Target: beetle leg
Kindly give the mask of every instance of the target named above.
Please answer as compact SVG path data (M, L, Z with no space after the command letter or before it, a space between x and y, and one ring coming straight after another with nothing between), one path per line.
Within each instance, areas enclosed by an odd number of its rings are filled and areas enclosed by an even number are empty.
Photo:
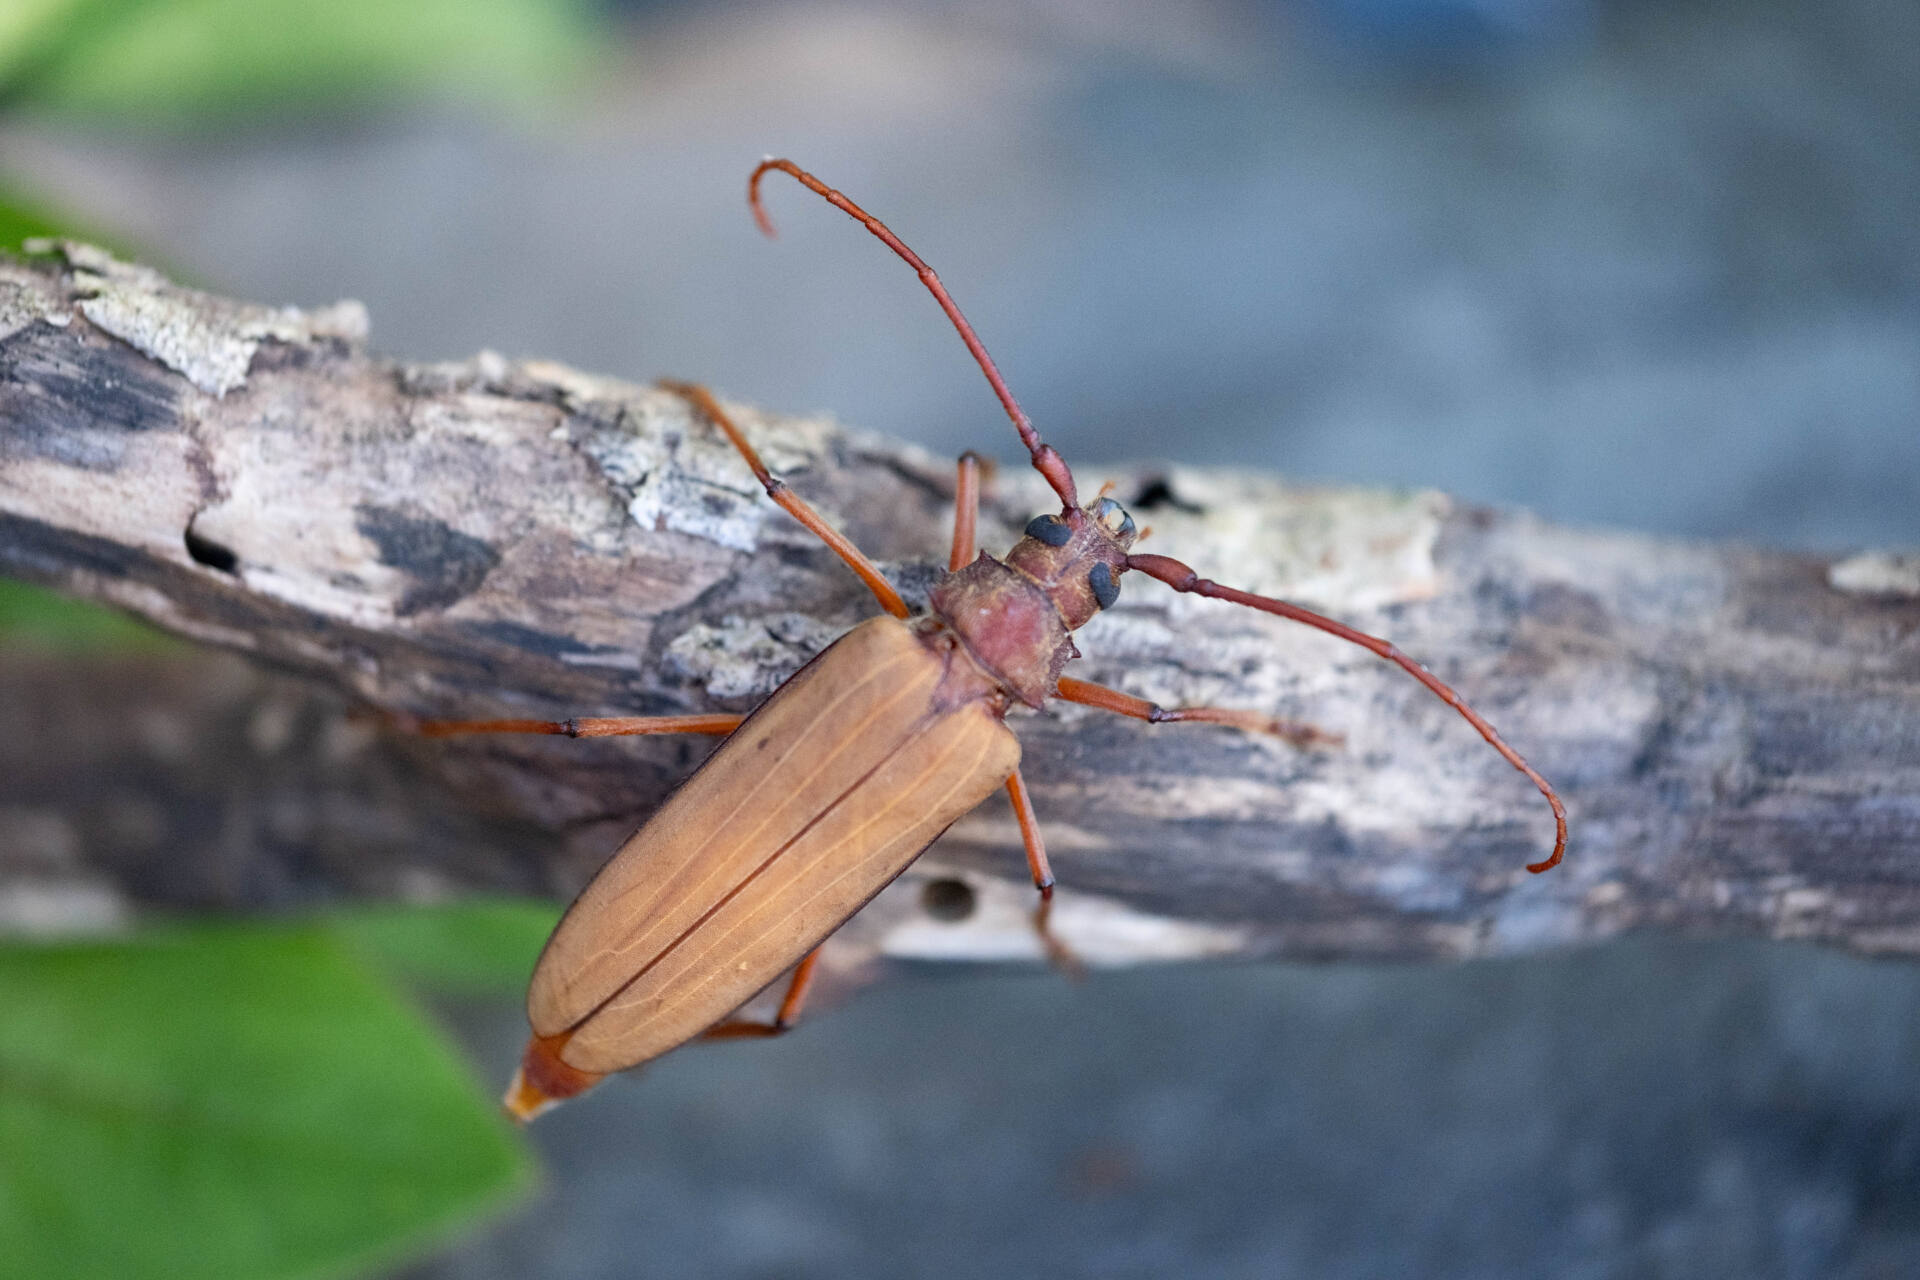
M1280 737L1297 746L1303 747L1316 744L1337 745L1343 741L1342 737L1305 723L1269 716L1259 712L1202 706L1165 709L1149 701L1094 683L1063 677L1058 682L1057 694L1062 700L1094 707L1152 723L1191 721L1221 724Z
M686 399L700 413L721 429L740 453L770 498L828 545L870 589L884 609L897 618L907 618L911 610L873 564L848 538L833 528L784 482L770 472L756 451L707 389L696 384L662 380L657 385Z
M772 1022L759 1022L743 1019L729 1019L703 1032L702 1039L770 1038L788 1032L797 1022L812 983L822 947L817 946L796 965L785 996Z
M976 533L983 460L980 455L970 450L962 454L958 460L955 496L955 517L949 567L949 572L957 572L974 559L976 552Z
M1055 883L1035 813L1021 773L1016 769L1008 778L1006 786L1020 829L1033 882L1041 897L1032 920L1050 964L1073 977L1084 976L1085 966L1073 952L1053 934L1050 923Z
M721 713L676 716L577 718L555 721L528 719L468 720L423 719L397 713L387 713L382 717L392 728L429 737L447 737L471 734L502 733L526 733L564 736L572 738L648 735L683 733L721 735L730 734L746 718L741 714Z

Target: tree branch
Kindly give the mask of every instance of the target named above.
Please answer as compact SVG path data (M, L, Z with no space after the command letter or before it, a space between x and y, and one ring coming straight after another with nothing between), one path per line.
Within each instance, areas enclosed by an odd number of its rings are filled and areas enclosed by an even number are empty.
M419 894L456 886L570 892L707 749L705 741L411 740L345 717L350 704L440 716L641 714L748 708L872 605L859 583L765 498L733 451L676 396L535 361L403 366L366 355L358 308L274 312L187 291L80 246L0 266L0 571L124 607L172 631L244 654L272 677L205 655L89 670L66 686L21 658L0 669L6 704L23 706L1 751L11 824L0 851L12 913L51 883L146 901L257 907L341 894ZM1551 839L1545 804L1449 710L1373 656L1275 619L1128 579L1121 603L1081 632L1078 674L1169 705L1196 701L1265 709L1346 735L1343 748L1305 750L1204 725L1146 725L1071 706L1013 719L1060 884L1057 930L1096 963L1230 953L1430 958L1524 951L1642 929L1823 938L1870 950L1920 952L1920 571L1888 557L1843 561L1554 528L1522 515L1459 506L1439 495L1299 490L1254 472L1082 467L1083 491L1110 480L1161 549L1228 583L1309 603L1393 639L1452 683L1566 794L1574 830L1566 865L1539 878L1521 870ZM741 423L776 470L877 559L911 602L923 601L949 537L951 464L833 424L739 410ZM996 799L957 826L856 924L855 949L946 958L1036 956L1013 814ZM1023 468L989 484L981 544L1002 551L1049 495ZM975 890L972 915L950 923L921 908L925 883L957 876Z

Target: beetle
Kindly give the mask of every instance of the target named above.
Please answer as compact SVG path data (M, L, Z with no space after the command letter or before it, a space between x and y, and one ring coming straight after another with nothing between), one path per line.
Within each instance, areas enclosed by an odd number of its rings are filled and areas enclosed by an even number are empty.
M696 1037L777 1036L797 1021L825 939L899 874L954 821L1003 787L1012 801L1039 901L1034 922L1058 959L1063 953L1046 927L1054 881L1020 766L1020 743L1003 721L1015 704L1039 709L1052 697L1151 722L1202 721L1279 735L1302 745L1322 736L1310 727L1252 712L1211 707L1162 708L1146 700L1061 674L1076 652L1070 634L1117 600L1123 576L1134 571L1182 592L1225 600L1305 624L1359 645L1405 670L1455 710L1549 801L1557 831L1551 855L1527 868L1540 873L1561 862L1568 837L1564 807L1552 786L1451 689L1391 644L1297 605L1224 586L1169 557L1132 551L1140 532L1124 507L1103 494L1082 506L1070 467L1034 428L935 271L878 219L790 160L767 158L750 175L748 203L763 233L774 235L759 189L767 172L783 172L861 223L917 272L982 370L1061 510L1036 516L1003 560L975 552L982 460L970 452L959 460L949 570L930 591L928 612L916 615L869 560L774 474L711 394L697 385L663 382L729 438L770 498L823 540L871 590L884 611L825 648L750 714L564 720L426 721L422 733L539 732L579 737L686 732L727 735L714 752L609 860L566 912L537 962L528 993L532 1035L504 1099L507 1112L522 1121ZM729 1017L788 970L792 976L771 1022Z

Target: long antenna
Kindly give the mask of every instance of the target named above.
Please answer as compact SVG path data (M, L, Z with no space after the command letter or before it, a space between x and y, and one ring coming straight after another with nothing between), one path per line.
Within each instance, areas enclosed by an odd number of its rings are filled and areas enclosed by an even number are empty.
M1004 381L995 364L972 327L948 293L935 271L878 219L843 194L789 160L768 157L750 175L748 193L751 210L763 234L775 239L776 231L762 204L759 189L760 180L769 169L784 172L859 222L913 268L953 324L992 387L1031 456L1033 464L1068 508L1078 507L1076 485L1068 465L1052 446L1045 444Z
M1556 837L1551 856L1526 866L1537 874L1558 865L1566 851L1567 827L1564 805L1549 782L1501 738L1495 729L1447 685L1392 644L1297 605L1232 588L1201 577L1191 567L1169 557L1147 554L1127 556L1127 567L1158 579L1177 591L1226 600L1299 622L1360 646L1401 667L1467 720L1502 757L1530 780L1547 800L1555 817ZM1079 506L1072 473L1056 450L1044 443L1005 383L991 357L933 269L883 223L846 196L787 159L763 159L750 176L748 193L751 210L762 232L771 238L777 234L760 198L759 181L769 169L784 172L856 220L912 267L951 321L988 380L1031 455L1033 464L1068 508Z
M1451 688L1388 641L1361 632L1335 620L1290 603L1228 587L1201 577L1190 566L1169 557L1150 554L1128 555L1127 567L1153 577L1179 592L1195 594L1241 604L1310 626L1362 647L1403 668L1469 722L1491 746L1515 768L1531 780L1548 801L1555 818L1556 836L1552 854L1543 861L1527 864L1527 870L1539 874L1561 862L1567 841L1567 825L1564 807L1553 787L1500 737L1498 733Z

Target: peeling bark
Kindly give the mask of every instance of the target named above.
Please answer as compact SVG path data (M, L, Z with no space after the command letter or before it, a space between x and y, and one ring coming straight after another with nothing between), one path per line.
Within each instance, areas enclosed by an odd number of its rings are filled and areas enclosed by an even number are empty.
M0 671L10 729L0 750L0 924L112 919L125 901L260 908L344 894L424 895L467 886L569 893L707 749L704 741L408 740L346 717L353 706L444 716L648 714L748 708L873 605L852 575L765 499L734 452L674 396L532 360L403 366L368 356L358 308L276 312L177 289L154 274L69 245L27 263L0 263L0 571L126 608L176 633L247 655L251 668L205 654L54 676L23 658ZM1371 655L1271 618L1129 580L1119 604L1080 633L1079 675L1158 700L1258 707L1345 734L1344 748L1306 751L1205 726L1149 726L1067 706L1013 718L1060 881L1059 931L1097 963L1215 954L1440 958L1567 946L1637 929L1815 938L1901 954L1920 951L1920 595L1910 559L1879 552L1844 561L1551 527L1527 516L1459 506L1440 495L1300 490L1268 476L1163 466L1081 467L1083 490L1109 479L1162 549L1229 583L1307 603L1393 639L1458 688L1566 794L1574 833L1566 865L1538 878L1521 870L1551 839L1545 804L1448 709ZM834 424L738 409L772 467L874 556L912 602L938 577L951 515L951 464ZM960 823L855 925L855 951L946 958L1034 957L1016 825L997 800ZM1036 476L1009 467L988 488L981 543L1002 551L1048 496ZM957 877L975 889L966 920L923 909L923 886Z

